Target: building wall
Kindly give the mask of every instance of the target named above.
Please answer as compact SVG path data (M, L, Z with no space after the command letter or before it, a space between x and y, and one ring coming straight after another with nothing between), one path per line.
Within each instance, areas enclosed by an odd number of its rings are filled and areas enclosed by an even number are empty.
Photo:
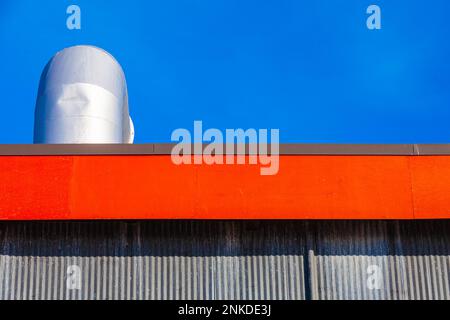
M398 221L201 221L141 221L133 222L115 221L65 222L0 222L0 299L450 299L450 220Z

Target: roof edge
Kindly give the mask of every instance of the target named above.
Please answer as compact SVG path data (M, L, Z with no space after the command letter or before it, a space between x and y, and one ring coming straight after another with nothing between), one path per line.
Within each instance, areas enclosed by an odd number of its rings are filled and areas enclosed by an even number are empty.
M170 155L175 143L150 143L148 144L0 144L0 156L29 156L62 155ZM279 144L279 153L282 155L450 155L450 144ZM245 152L241 145L234 145L235 154L250 154L250 145L246 143ZM208 144L204 144L201 148L191 145L192 151L203 150ZM226 150L226 145L222 145L223 150Z

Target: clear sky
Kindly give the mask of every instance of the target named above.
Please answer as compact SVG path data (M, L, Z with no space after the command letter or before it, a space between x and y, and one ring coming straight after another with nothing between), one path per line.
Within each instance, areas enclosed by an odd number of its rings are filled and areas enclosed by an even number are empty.
M194 120L202 120L204 128L279 128L281 142L376 143L450 143L450 1L446 0L163 0L156 1L66 0L0 0L0 143L32 143L34 109L40 73L49 59L62 48L79 44L89 44L102 47L116 57L123 67L127 78L131 113L136 129L136 143L168 142L175 128L192 128ZM81 7L81 30L68 30L66 26L66 9L71 3ZM366 9L372 3L381 7L382 30L368 30Z

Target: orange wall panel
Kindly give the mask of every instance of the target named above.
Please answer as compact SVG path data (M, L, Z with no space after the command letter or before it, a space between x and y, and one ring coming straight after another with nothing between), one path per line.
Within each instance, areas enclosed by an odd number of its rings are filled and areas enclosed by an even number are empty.
M350 156L346 155L320 156L290 155L280 156L280 168L278 174L273 176L260 176L260 165L174 165L169 155L125 155L79 156L0 156L0 220L79 219L387 219L450 218L450 156Z
M68 201L70 194L69 190L74 158L63 156L54 157L42 156L25 157L23 156L2 156L0 159L0 219L61 219L70 218L71 213L68 206Z
M247 166L206 166L197 168L198 180L199 203L203 205L195 210L203 217L221 218L232 212L235 219L244 216L250 218L285 219L306 218L327 219L351 217L355 219L386 218L393 216L400 218L412 218L412 208L407 157L338 156L281 156L279 174L272 176L260 176L258 169Z
M415 217L419 219L438 218L450 218L450 156L420 156L420 157L410 157L412 177L412 188L414 195L414 203Z

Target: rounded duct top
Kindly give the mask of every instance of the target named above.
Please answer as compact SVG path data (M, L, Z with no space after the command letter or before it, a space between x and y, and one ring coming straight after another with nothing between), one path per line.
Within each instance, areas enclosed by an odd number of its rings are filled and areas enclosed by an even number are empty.
M41 76L36 104L34 134L34 143L60 144L71 143L132 143L134 139L134 131L133 124L129 115L127 87L125 77L122 69L118 62L107 52L99 48L91 46L74 46L58 52L47 64Z

